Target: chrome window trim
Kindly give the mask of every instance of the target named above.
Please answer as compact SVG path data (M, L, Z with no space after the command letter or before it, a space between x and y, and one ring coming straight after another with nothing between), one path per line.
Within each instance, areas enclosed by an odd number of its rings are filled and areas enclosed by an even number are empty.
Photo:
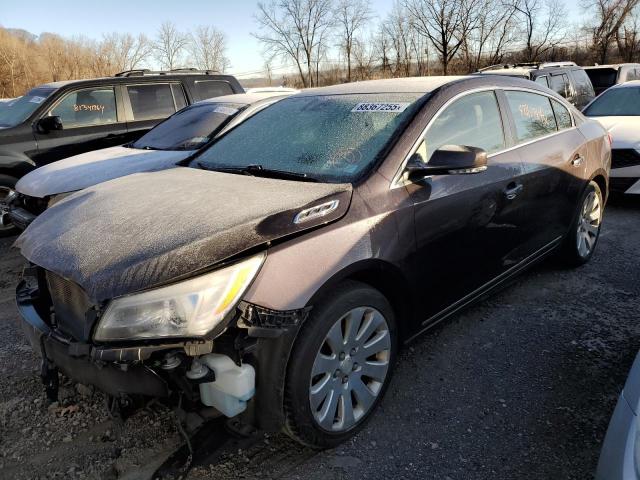
M416 183L407 180L403 180L403 173L410 158L417 150L424 139L427 132L433 123L442 113L446 108L459 99L471 94L488 91L500 91L504 92L513 91L521 91L529 93L537 94L562 103L554 96L538 90L522 87L497 87L480 87L460 93L451 98L445 102L429 121L414 143L391 181L389 189L393 189ZM572 123L572 127L556 131L552 133L510 146L487 155L487 159L533 143L542 140L576 129L576 125L574 116L570 109L563 105L568 110ZM500 107L497 97L495 98L499 109ZM431 176L424 176L426 178Z

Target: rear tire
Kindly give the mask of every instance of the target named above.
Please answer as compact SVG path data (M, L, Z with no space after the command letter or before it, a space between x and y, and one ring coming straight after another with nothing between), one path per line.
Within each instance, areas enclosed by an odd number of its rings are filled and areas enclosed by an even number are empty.
M313 448L327 448L335 446L357 433L365 424L383 396L391 377L397 349L397 330L393 309L385 297L378 291L360 282L346 281L320 300L315 306L296 339L288 365L285 389L285 432L300 443Z
M5 237L14 235L19 232L18 228L13 225L10 221L7 214L9 209L5 199L13 192L18 179L8 175L0 174L0 229L0 237Z
M578 267L588 262L593 255L599 238L602 222L604 207L602 191L596 182L590 181L585 190L580 200L577 212L571 226L563 245L562 258L563 262L571 267Z

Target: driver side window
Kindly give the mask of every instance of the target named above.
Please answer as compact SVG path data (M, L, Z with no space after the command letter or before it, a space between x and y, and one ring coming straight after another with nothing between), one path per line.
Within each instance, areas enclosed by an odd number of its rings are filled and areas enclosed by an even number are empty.
M114 89L111 87L98 87L74 91L66 95L48 114L54 116L59 116L65 128L103 125L117 122L116 103Z
M422 161L427 163L435 150L445 145L459 145L482 148L489 154L505 148L505 141L502 122L495 93L491 90L467 95L457 100L440 113L429 128L417 152L422 157Z

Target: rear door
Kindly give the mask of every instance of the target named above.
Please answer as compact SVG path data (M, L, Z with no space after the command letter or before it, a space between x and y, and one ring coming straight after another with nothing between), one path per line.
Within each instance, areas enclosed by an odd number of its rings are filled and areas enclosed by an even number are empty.
M488 168L479 174L435 175L406 184L414 209L417 247L412 284L417 286L416 298L426 300L422 307L427 319L462 300L467 295L507 270L520 260L521 226L523 219L521 213L520 187L523 170L518 154L508 149L510 139L494 90L487 90L463 95L437 114L415 150L427 164L432 152L442 145L463 145L484 148L488 153Z
M568 109L558 101L541 93L519 90L507 90L504 92L515 129L514 135L518 145L516 149L524 165L523 190L523 201L526 206L525 241L525 250L530 253L549 246L565 234L573 217L578 199L584 184L586 162L585 139L574 125L574 121Z
M53 130L45 133L36 129L35 136L37 143L37 151L33 158L40 165L85 152L122 144L126 141L127 127L120 99L119 87L106 85L73 90L63 95L43 116L59 116L63 126L63 130Z
M127 141L134 141L160 122L186 106L187 102L181 82L156 82L150 83L132 84L123 86L123 96L128 128Z

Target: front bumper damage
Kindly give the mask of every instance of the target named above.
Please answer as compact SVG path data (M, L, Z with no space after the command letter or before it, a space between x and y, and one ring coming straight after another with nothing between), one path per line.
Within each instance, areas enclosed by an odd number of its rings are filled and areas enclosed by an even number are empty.
M246 369L249 364L255 371L254 386L250 389L251 395L240 400L246 403L250 396L252 400L241 408L226 409L227 416L246 409L242 420L264 430L278 430L284 419L282 408L285 374L291 348L299 327L308 314L309 309L281 312L242 302L237 307L226 331L215 339L190 339L157 343L145 342L129 345L98 345L90 341L78 341L56 327L55 312L46 290L42 285L42 272L33 267L25 269L24 278L16 289L16 302L22 321L23 329L33 348L42 358L42 376L50 399L55 400L58 371L77 382L93 386L115 398L139 397L144 398L159 398L190 411L198 411L214 406L207 399L219 397L218 385L224 382L225 378L217 378L214 370L195 375L194 371L205 365L214 365L214 357L230 358L226 368ZM86 314L97 318L95 311L90 309ZM231 384L231 392L238 386ZM224 414L225 408L216 408Z

